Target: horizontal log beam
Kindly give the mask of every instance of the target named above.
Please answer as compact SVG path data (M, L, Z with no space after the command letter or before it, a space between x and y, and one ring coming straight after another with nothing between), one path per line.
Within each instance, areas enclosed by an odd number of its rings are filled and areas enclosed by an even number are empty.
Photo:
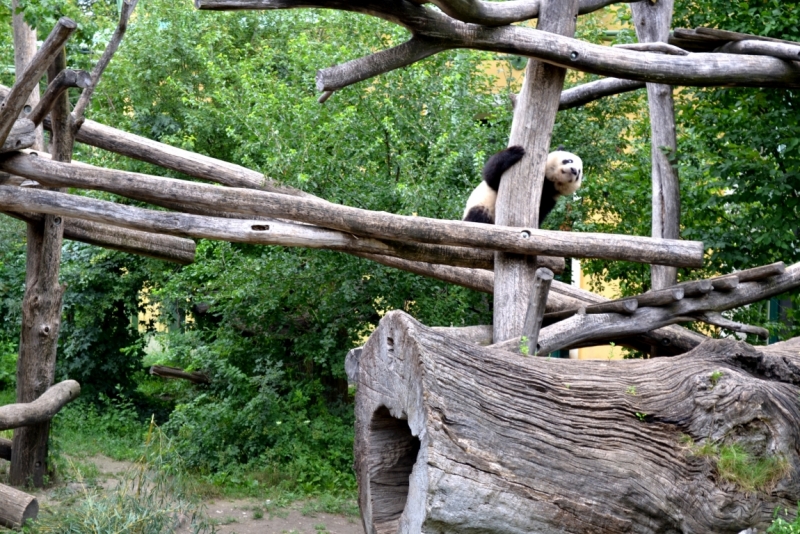
M640 308L630 316L616 314L576 315L542 329L540 336L540 353L544 354L578 345L644 334L652 330L677 323L693 321L695 316L708 312L721 312L754 303L800 287L800 262L787 268L783 274L757 281L741 283L733 291L723 292L712 291L701 298L685 298L669 306ZM520 339L516 338L493 346L506 350L518 351ZM718 317L712 313L711 318Z
M238 165L178 148L127 132L90 120L85 120L76 133L75 140L81 143L182 173L195 178L233 187L251 188L277 193L318 199L319 198L294 188L278 184L261 173ZM10 88L0 85L0 98L5 99L9 95ZM43 122L45 129L51 129L50 120L46 118Z
M4 153L28 148L34 145L36 136L36 127L32 121L26 118L21 118L14 123L11 130L0 148L0 153Z
M0 170L32 179L51 187L72 187L105 191L152 203L180 201L208 209L216 209L220 206L237 213L293 220L373 238L488 249L521 254L584 258L596 258L693 267L703 265L703 247L701 242L658 239L648 237L553 231L509 227L386 214L319 201L259 191L224 188L172 179L82 165L74 165L55 162L31 152L4 156L0 162Z
M347 233L313 226L270 219L249 220L212 217L152 210L52 191L5 186L0 186L0 209L20 213L26 221L36 218L35 214L44 213L63 217L67 223L65 237L127 252L133 252L183 264L192 263L196 247L194 241L182 238L209 239L253 244L326 249L350 253L364 253L396 256L414 261L451 264L464 267L492 269L493 253L479 249L387 241L357 237ZM564 263L563 258L540 256L540 264L563 272Z
M184 265L193 264L195 256L196 246L194 240L145 232L74 218L64 217L64 238L105 248ZM39 213L3 211L6 215L28 223L39 222L44 219L44 215Z
M211 381L207 374L195 371L193 372L188 372L182 369L173 367L158 365L150 367L149 374L163 378L187 380L195 384L209 384Z
M80 392L80 385L75 380L66 380L51 387L35 401L28 403L9 404L0 407L0 430L13 429L42 423L51 420L62 407L79 396Z
M466 23L454 19L441 12L409 2L382 2L378 0L197 0L196 5L204 9L285 9L305 7L315 7L345 10L376 16L408 28L414 37L423 38L445 49L468 48L526 56L562 67L605 76L672 85L703 86L800 87L800 66L776 58L718 53L699 53L683 56L627 50L583 42L579 40L522 26L508 26L492 27ZM326 80L339 80L336 85L341 86L379 73L371 62L363 60L362 65L370 65L369 72L359 73L352 63L319 70L317 84L330 90ZM384 63L388 71L392 68L391 63Z
M614 78L605 78L600 80L579 85L562 92L559 105L559 111L579 107L586 104L604 97L619 94L636 90L646 87L644 82Z

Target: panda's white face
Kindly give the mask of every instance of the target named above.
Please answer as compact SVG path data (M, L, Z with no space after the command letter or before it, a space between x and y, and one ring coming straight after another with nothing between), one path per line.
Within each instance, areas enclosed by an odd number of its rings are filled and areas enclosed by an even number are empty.
M547 179L553 182L556 190L561 195L571 195L581 186L583 175L583 167L582 160L576 155L572 153L564 151L554 151L548 155L545 175Z

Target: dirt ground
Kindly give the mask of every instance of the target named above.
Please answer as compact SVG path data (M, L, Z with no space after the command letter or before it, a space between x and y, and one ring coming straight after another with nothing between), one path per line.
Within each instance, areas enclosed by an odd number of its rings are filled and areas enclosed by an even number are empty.
M349 517L324 513L310 513L304 509L303 503L299 503L287 508L271 508L269 501L251 499L237 500L214 499L204 502L206 516L219 534L365 534L360 519L356 517ZM131 463L118 461L102 456L97 456L84 460L96 466L100 474L96 481L106 489L113 489L118 482L118 477L124 473L131 467ZM36 494L42 508L53 503L53 491L46 491ZM176 534L191 534L192 530L189 526L185 525L176 530Z

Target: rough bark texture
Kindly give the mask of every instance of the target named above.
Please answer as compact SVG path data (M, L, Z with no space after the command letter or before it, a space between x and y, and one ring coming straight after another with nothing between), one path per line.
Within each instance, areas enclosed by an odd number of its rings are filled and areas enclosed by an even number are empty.
M522 89L514 113L509 146L518 145L524 147L526 152L522 160L505 174L499 188L496 206L496 224L514 227L538 228L539 212L547 156L550 151L551 135L567 70L529 59ZM494 340L507 340L521 333L525 316L525 310L535 274L535 258L514 254L498 253L495 258ZM538 25L539 30L569 36L574 35L578 1L543 0Z
M428 329L400 311L387 314L364 348L355 370L357 375L355 464L359 483L359 502L367 534L382 533L626 533L737 533L748 527L762 528L770 523L775 506L793 509L800 496L799 420L800 362L797 345L778 344L761 350L729 340L712 340L688 354L669 359L629 360L607 362L527 358L480 347ZM737 444L757 458L779 458L784 468L766 488L747 492L724 477L713 457L699 455L699 447L706 443L720 446Z
M101 190L156 204L171 204L178 202L204 209L217 209L224 205L229 212L292 220L368 237L431 244L484 248L520 254L540 254L553 256L588 257L685 266L702 266L703 247L701 242L667 240L625 235L571 232L565 240L565 232L518 228L397 215L360 209L317 200L259 191L216 187L211 185L95 167L86 164L72 165L51 161L32 153L3 156L0 160L0 170L23 176L53 187L72 187Z
M63 295L66 287L59 283L59 276L64 227L62 216L45 215L41 224L27 224L26 289L22 305L22 322L17 369L17 403L29 403L37 399L52 385L54 380ZM48 441L50 420L41 423L16 429L14 433L9 482L14 485L30 484L42 488L47 470ZM73 141L67 93L62 93L52 107L53 134L51 144L52 156L55 161L67 163L71 160ZM48 68L48 77L52 82L67 66L63 47Z
M11 404L0 407L0 430L4 430L39 424L40 423L50 421L55 414L65 405L80 396L80 384L73 380L66 380L51 387L37 399L27 404Z
M652 236L657 238L680 239L680 194L676 158L677 147L672 87L668 85L648 83L647 88L651 127L652 193ZM643 2L631 5L635 27L639 41L645 43L664 42L668 40L674 0L661 0L657 3ZM677 284L677 268L660 265L651 265L651 285L654 290L662 289Z
M25 521L29 519L35 519L38 514L39 507L37 499L33 496L13 488L0 484L0 526L15 529L20 528Z

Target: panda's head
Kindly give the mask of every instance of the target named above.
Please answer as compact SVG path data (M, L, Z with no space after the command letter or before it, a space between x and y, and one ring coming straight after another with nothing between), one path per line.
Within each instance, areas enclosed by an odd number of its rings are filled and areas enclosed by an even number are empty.
M576 155L570 152L557 150L548 154L545 177L553 183L557 192L561 195L570 195L576 191L581 185L583 177L583 167L582 160Z

